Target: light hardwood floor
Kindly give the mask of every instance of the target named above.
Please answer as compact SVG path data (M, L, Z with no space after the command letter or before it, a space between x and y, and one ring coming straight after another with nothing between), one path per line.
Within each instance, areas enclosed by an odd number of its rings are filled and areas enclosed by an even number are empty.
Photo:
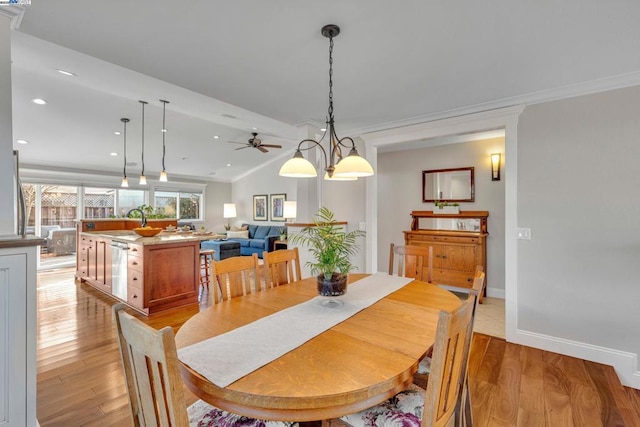
M38 365L37 414L41 426L124 426L131 425L125 386L111 320L111 307L116 301L86 285L73 282L73 268L39 273L38 278L38 329L37 352ZM502 339L476 333L470 360L470 378L476 426L619 426L640 427L640 391L622 387L611 367L508 343ZM180 309L143 319L153 327L173 326L176 330L200 308ZM186 389L188 404L196 399Z

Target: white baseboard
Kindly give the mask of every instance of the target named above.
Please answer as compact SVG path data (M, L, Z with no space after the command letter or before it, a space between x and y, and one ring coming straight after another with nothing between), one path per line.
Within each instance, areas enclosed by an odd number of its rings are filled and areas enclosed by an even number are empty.
M487 287L486 292L487 290L487 297L497 298L501 299L505 299L505 289L501 288L497 288Z
M517 329L514 340L508 339L515 343L558 353L591 361L613 366L623 385L637 389L640 389L640 372L637 368L638 358L637 354L622 351L589 344L536 333L528 331Z

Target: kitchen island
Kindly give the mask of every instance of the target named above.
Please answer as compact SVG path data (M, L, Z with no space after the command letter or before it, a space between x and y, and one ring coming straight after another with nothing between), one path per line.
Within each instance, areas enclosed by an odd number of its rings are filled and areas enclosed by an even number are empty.
M139 225L139 221L84 220L78 227L78 238L76 278L111 296L123 301L136 310L147 315L171 308L198 303L200 276L200 241L211 239L213 235L176 231L164 231L154 237L140 237L132 229ZM163 228L171 224L149 222L151 226Z

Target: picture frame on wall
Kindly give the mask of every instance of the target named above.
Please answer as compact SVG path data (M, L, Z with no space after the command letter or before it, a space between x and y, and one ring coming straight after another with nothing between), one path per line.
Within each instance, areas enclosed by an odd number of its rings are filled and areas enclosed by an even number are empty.
M253 221L267 221L268 217L268 195L253 195Z
M280 221L285 222L284 213L284 202L286 199L286 194L271 194L270 197L271 221Z

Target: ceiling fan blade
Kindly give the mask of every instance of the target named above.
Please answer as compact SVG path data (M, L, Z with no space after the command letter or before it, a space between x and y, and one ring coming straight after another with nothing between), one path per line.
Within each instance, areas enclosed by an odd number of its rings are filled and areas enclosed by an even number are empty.
M239 144L246 145L248 144L245 142L228 141L227 141L227 143Z
M282 146L281 145L269 144L261 144L260 146L264 147L277 148L282 148Z
M243 146L245 147L240 147L235 149L236 151L239 150L251 147L249 146Z
M265 146L261 145L256 147L256 148L262 152L265 153L269 152L268 151L267 149L263 148Z

